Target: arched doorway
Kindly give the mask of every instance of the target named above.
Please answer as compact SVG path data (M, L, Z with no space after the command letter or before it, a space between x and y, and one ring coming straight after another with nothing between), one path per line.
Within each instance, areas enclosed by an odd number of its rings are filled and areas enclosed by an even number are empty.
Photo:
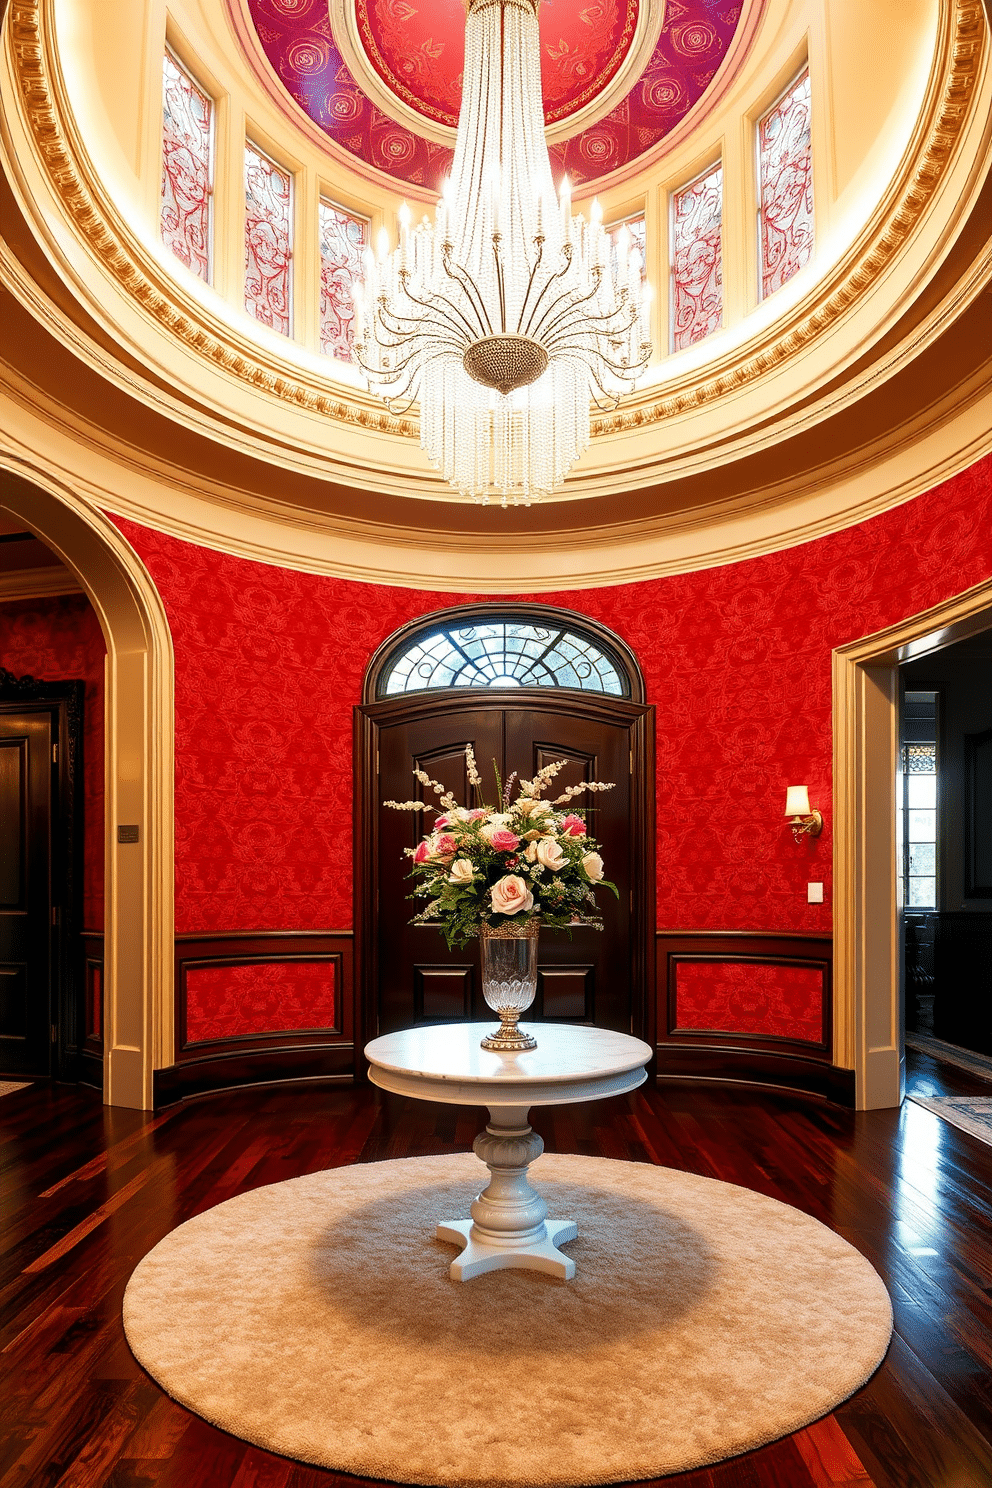
M424 617L389 638L369 664L363 704L356 710L357 758L356 871L359 982L365 1036L409 1025L485 1018L475 946L449 953L435 928L411 925L404 848L416 845L422 825L410 815L385 809L384 799L409 799L418 788L411 771L418 765L468 803L463 747L470 741L487 780L494 760L501 776L531 776L551 760L566 759L561 785L596 779L616 782L613 790L595 797L587 815L621 895L606 907L604 929L542 935L536 1016L612 1027L653 1039L654 857L653 719L636 659L619 637L583 616L541 605L496 603L455 608Z
M0 475L0 504L47 544L78 579L95 610L107 643L106 702L104 997L104 1100L108 1104L151 1110L153 1070L173 1062L173 838L174 750L173 657L171 635L160 597L138 556L108 518L52 477L5 454Z

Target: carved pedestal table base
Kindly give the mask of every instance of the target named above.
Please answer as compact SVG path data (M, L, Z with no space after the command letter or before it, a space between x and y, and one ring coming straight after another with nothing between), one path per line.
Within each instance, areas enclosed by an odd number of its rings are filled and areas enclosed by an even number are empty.
M471 1219L448 1220L437 1226L437 1238L463 1247L449 1269L453 1279L465 1281L489 1271L513 1267L540 1270L567 1280L575 1276L575 1262L557 1248L578 1236L577 1224L571 1219L547 1219L547 1203L529 1182L528 1167L543 1153L543 1140L527 1123L531 1106L567 1103L626 1092L643 1083L651 1048L637 1039L604 1029L540 1024L537 1050L497 1054L479 1047L479 1032L485 1025L463 1024L411 1030L381 1037L366 1046L371 1080L385 1089L423 1099L490 1107L490 1121L472 1147L491 1172L490 1184L470 1206Z

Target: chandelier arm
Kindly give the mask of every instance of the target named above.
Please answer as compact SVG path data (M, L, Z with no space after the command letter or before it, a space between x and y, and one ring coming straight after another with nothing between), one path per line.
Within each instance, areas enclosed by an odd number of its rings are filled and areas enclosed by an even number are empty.
M531 269L517 324L517 334L527 334L522 329L524 316L526 312L536 277L542 263L545 238L540 233L534 240L537 250L536 257Z
M506 307L505 280L499 250L501 235L495 231L492 236L492 244L496 275L496 281L499 304L501 334L506 335Z
M637 317L635 310L632 318L625 327L614 327L610 324L623 309L623 305L617 305L611 310L600 315L590 314L582 317L585 324L592 325L601 325L601 330L595 334L609 336L626 334L635 324ZM558 313L544 332L545 339L556 333L558 324L592 297L598 291L598 286L580 300L574 301ZM566 327L566 334L572 327Z
M380 306L376 313L381 324L390 334L405 337L423 334L424 318L405 314L399 310L388 306ZM456 320L444 314L440 308L428 302L413 301L422 304L424 308L437 313L437 319L448 324L451 333L461 338L463 334ZM474 339L476 333L467 321L463 320L466 331ZM412 332L404 329L404 324L416 328ZM426 323L429 327L433 323L427 319Z
M419 348L415 348L398 360L396 365L392 368L372 368L374 375L386 381L391 381L406 370L410 365L421 361L423 354ZM457 355L460 350L459 344L454 342L443 342L432 355L451 354Z
M532 329L534 318L537 314L544 298L556 280L560 279L569 272L573 262L573 256L571 252L571 245L565 245L562 250L565 260L563 266L549 275L536 301L526 328L523 333L538 337L538 331L543 320L538 325L538 329ZM553 303L558 304L563 296L559 296ZM566 294L576 292L566 290Z
M539 323L532 333L536 339L540 339L541 334L549 315L553 317L551 323L544 331L545 336L551 333L560 318L582 305L586 304L598 293L601 280L601 273L592 288L586 294L581 294L576 290L566 291L566 295L562 295L546 310ZM555 311L567 294L580 297L571 299L563 310Z
M630 383L631 390L640 372L632 369L629 363L615 362L601 352L591 353L588 348L573 343L560 348L561 353L571 356L579 356L594 372L596 365L606 366L618 379Z
M457 264L453 267L459 272L454 271L449 261L449 255L442 254L442 266L450 278L460 285L473 307L479 319L480 335L493 334L493 329L483 301L478 289L467 270Z
M458 305L453 301L440 296L436 300L424 300L413 294L407 288L406 293L411 302L449 321L453 330L459 333L455 316L460 321L470 339L475 341L481 333L481 329L473 327ZM415 317L407 317L415 321ZM398 311L392 313L398 316Z

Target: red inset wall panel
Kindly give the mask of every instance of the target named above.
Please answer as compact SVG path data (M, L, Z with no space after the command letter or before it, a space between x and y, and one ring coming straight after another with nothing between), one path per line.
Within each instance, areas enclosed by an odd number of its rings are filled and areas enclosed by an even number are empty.
M676 1028L680 1031L713 1031L763 1037L777 1037L820 1044L823 1039L823 974L819 968L751 962L679 960L675 968L676 1002Z
M270 961L248 964L217 964L186 969L186 1043L308 1029L331 1029L335 1028L336 994L334 961Z

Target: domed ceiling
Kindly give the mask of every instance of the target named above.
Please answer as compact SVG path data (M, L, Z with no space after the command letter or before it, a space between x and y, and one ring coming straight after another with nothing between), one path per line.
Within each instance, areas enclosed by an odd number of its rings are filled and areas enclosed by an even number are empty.
M465 12L462 0L313 0L248 0L248 8L261 48L285 92L334 143L398 181L436 191L449 171L461 92ZM743 8L739 0L667 0L663 16L656 0L543 0L540 11L545 118L551 132L551 158L556 175L567 172L575 183L589 182L629 165L663 139L703 95L721 65L739 25ZM595 107L605 97L609 111Z

